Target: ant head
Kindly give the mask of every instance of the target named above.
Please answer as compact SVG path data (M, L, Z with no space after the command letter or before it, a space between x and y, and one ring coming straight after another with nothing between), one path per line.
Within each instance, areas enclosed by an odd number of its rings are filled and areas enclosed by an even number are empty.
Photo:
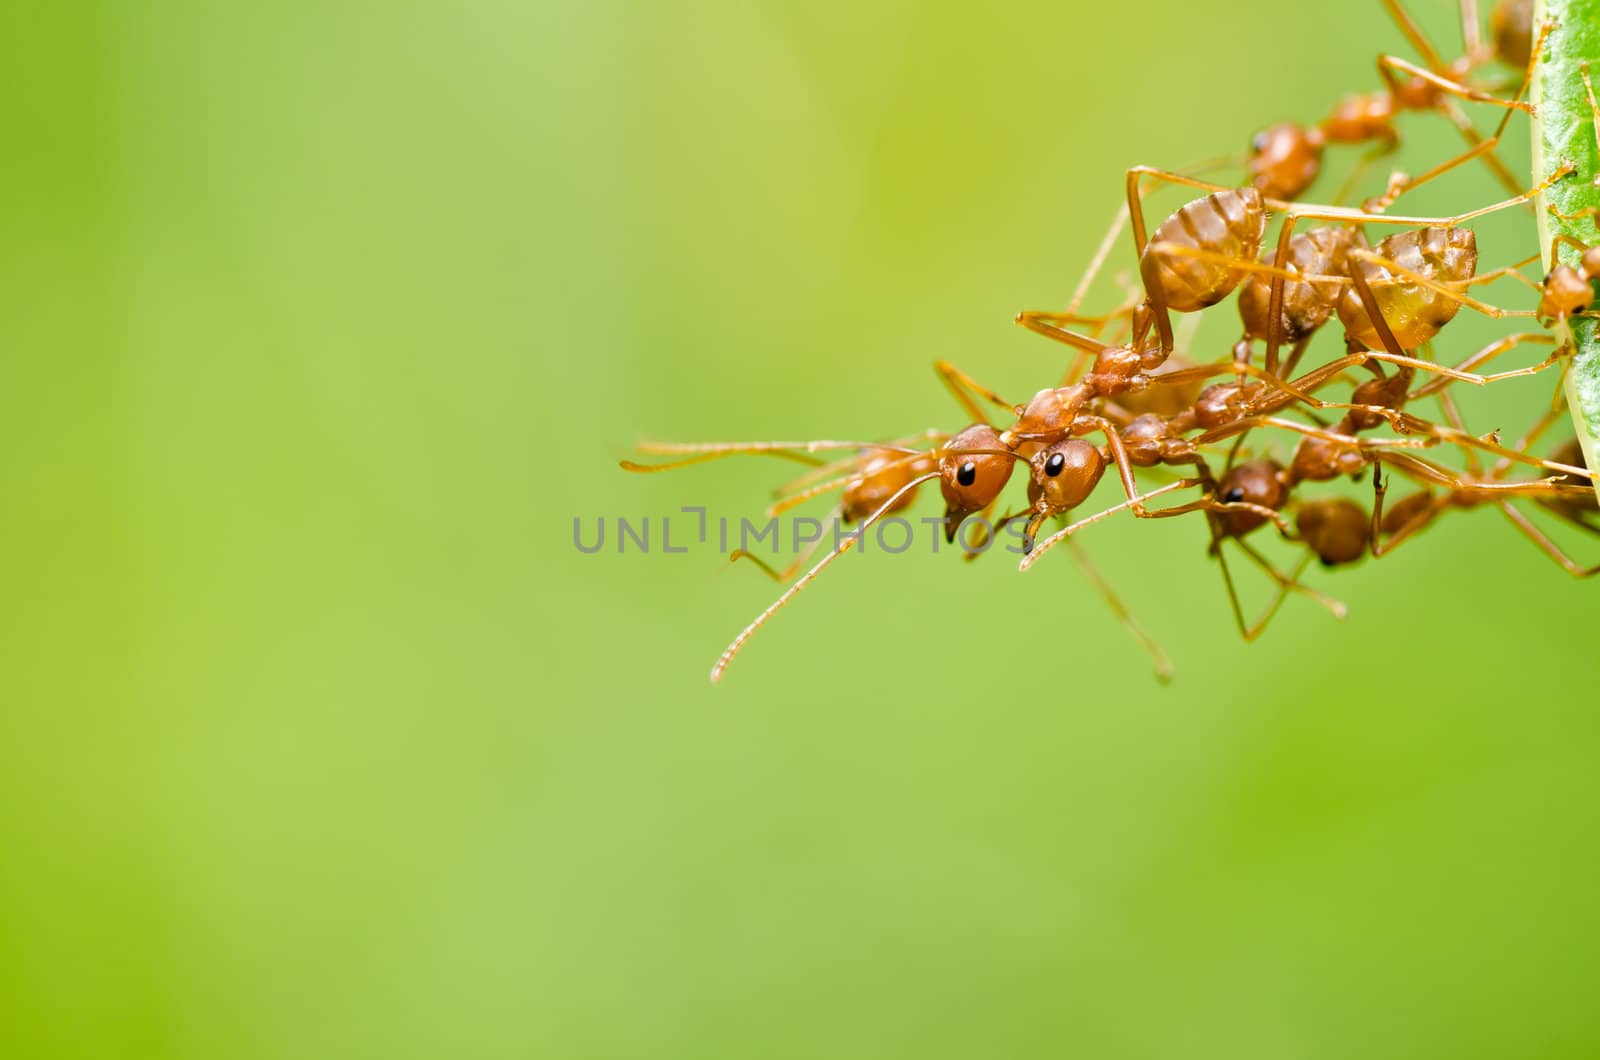
M1329 498L1304 502L1296 514L1296 530L1325 566L1330 567L1354 562L1365 553L1370 536L1371 516L1358 504L1346 498Z
M1564 319L1587 308L1593 302L1594 292L1591 283L1572 267L1558 263L1546 276L1542 285L1541 299L1537 312L1540 319ZM1585 253L1585 265L1587 260L1592 250Z
M845 485L842 496L843 518L846 522L864 520L893 499L893 507L885 511L885 515L902 510L914 502L917 489L908 489L896 499L896 495L928 467L924 458L893 451L874 450L864 454L860 470Z
M1217 500L1230 504L1244 503L1275 511L1281 508L1288 499L1288 490L1284 483L1282 466L1271 460L1263 459L1238 465L1228 470L1217 485ZM1227 535L1237 537L1247 534L1268 520L1265 514L1253 511L1227 511L1218 513L1217 517Z
M1098 448L1083 439L1068 438L1040 451L1030 460L1031 480L1028 487L1029 504L1040 514L1055 514L1070 510L1088 498L1098 484L1107 466L1107 461Z
M987 507L997 498L1009 479L1017 457L1009 452L994 429L985 423L966 428L946 443L946 452L939 457L939 470L941 491L946 502L945 527L947 541L953 541L957 530L966 517Z
M1316 178L1320 170L1324 140L1317 130L1291 123L1280 123L1258 132L1251 140L1248 168L1254 187L1267 197L1281 199L1297 199Z

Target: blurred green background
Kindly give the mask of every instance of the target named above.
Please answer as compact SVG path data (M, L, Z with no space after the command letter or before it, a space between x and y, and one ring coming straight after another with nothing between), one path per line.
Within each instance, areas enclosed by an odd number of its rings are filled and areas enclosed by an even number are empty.
M705 682L715 654L776 590L713 552L579 555L573 517L756 513L783 465L733 461L647 478L616 470L635 440L886 436L961 422L928 365L947 356L1009 396L1052 382L1064 352L1010 324L1014 311L1062 304L1115 209L1127 164L1179 165L1239 149L1266 122L1319 117L1343 91L1375 87L1378 50L1409 52L1376 4L1014 4L982 15L969 5L695 1L683 4L6 5L3 116L5 522L0 896L0 1053L22 1057L1564 1057L1596 1054L1595 744L1594 584L1573 583L1490 513L1449 519L1390 561L1311 578L1352 605L1343 624L1296 599L1257 644L1237 640L1200 522L1107 522L1083 540L1176 661L1166 688L1064 557L1019 577L1010 558L849 557L757 638L721 687ZM1495 196L1473 171L1417 196L1416 209L1454 210ZM1525 214L1482 239L1486 267L1533 251ZM1438 159L1457 142L1425 116L1405 124L1415 156ZM1493 395L1513 432L1549 391L1542 382ZM1417 0L1429 28L1453 52L1452 5ZM1499 331L1463 313L1454 350ZM1235 325L1226 309L1201 332L1224 350Z

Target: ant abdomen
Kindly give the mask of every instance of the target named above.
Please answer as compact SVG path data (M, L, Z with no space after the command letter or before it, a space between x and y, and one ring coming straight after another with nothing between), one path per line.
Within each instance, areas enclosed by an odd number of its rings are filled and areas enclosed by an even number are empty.
M1449 294L1396 273L1382 264L1351 261L1351 272L1360 271L1370 289L1376 307L1402 350L1412 350L1434 337L1457 313L1462 302ZM1473 230L1462 227L1431 226L1397 233L1379 242L1372 250L1375 256L1439 285L1461 284L1476 274L1477 250ZM1382 349L1385 345L1370 317L1358 291L1353 287L1345 289L1337 310L1351 342L1368 349Z
M885 515L904 510L915 501L917 488L907 488L917 478L929 470L924 458L908 459L904 453L884 451L866 457L859 473L845 484L841 499L841 518L847 522L864 520L885 505L892 505L884 510Z
M1301 504L1296 514L1296 531L1317 556L1324 566L1331 567L1354 562L1365 554L1370 539L1371 515L1358 504L1346 498L1328 498L1308 501Z
M1282 341L1296 342L1312 334L1326 322L1338 301L1341 285L1331 281L1285 281L1282 286L1279 336ZM1340 226L1329 226L1310 230L1292 238L1288 248L1286 268L1303 275L1342 276L1346 273L1348 251L1360 242L1359 230ZM1256 273L1245 281L1238 298L1239 313L1248 339L1268 340L1272 279L1270 275ZM1275 258L1270 249L1260 259L1270 265Z
M1159 225L1139 260L1140 273L1147 290L1159 287L1167 308L1177 312L1194 312L1208 307L1227 297L1245 277L1246 271L1215 259L1221 258L1252 262L1259 253L1265 224L1265 213L1260 191L1253 187L1215 192L1186 204ZM1163 254L1152 249L1163 244L1187 247L1206 252L1206 258L1179 254Z

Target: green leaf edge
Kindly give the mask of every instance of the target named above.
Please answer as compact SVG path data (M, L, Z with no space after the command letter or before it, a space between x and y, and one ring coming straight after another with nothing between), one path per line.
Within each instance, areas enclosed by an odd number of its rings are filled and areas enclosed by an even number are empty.
M1600 150L1591 109L1580 72L1583 62L1589 62L1591 79L1600 80L1600 0L1535 0L1533 26L1540 27L1547 18L1556 23L1535 68L1530 96L1537 112L1533 120L1532 151L1532 182L1537 184L1566 159L1576 166L1575 172L1543 192L1535 202L1541 249L1548 248L1553 235L1566 234L1586 244L1600 243L1600 231L1593 216L1570 222L1551 215L1550 206L1566 213L1600 205ZM1566 380L1569 413L1589 468L1598 468L1596 435L1600 433L1600 320L1580 319L1572 322L1575 349Z

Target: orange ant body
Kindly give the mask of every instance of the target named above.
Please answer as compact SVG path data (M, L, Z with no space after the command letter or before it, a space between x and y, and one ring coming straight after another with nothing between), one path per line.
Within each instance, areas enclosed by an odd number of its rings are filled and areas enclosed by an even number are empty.
M1589 309L1594 300L1594 281L1600 278L1600 246L1589 247L1568 236L1557 235L1552 241L1550 253L1551 266L1540 286L1541 298L1536 312L1539 318L1552 324L1564 323L1572 316ZM1564 243L1573 246L1582 253L1576 266L1571 266L1561 263L1557 255L1558 246Z
M1309 127L1286 121L1269 127L1252 137L1247 166L1252 185L1272 199L1293 200L1302 196L1321 173L1323 153L1328 145L1376 144L1375 156L1392 152L1400 141L1394 118L1402 112L1436 112L1445 116L1470 144L1468 150L1415 180L1399 175L1391 180L1388 192L1374 203L1379 209L1404 189L1422 183L1473 157L1480 157L1510 190L1516 190L1515 179L1493 154L1514 111L1533 112L1532 106L1520 100L1529 78L1513 99L1502 99L1464 83L1465 76L1492 55L1531 73L1535 51L1531 8L1524 2L1509 0L1497 7L1491 19L1496 46L1489 53L1476 43L1476 13L1464 13L1463 26L1468 36L1467 54L1447 65L1396 0L1384 0L1386 7L1425 60L1425 68L1391 55L1381 55L1376 62L1386 88L1379 92L1345 98L1319 123ZM1491 137L1481 138L1450 98L1502 106L1507 114Z

